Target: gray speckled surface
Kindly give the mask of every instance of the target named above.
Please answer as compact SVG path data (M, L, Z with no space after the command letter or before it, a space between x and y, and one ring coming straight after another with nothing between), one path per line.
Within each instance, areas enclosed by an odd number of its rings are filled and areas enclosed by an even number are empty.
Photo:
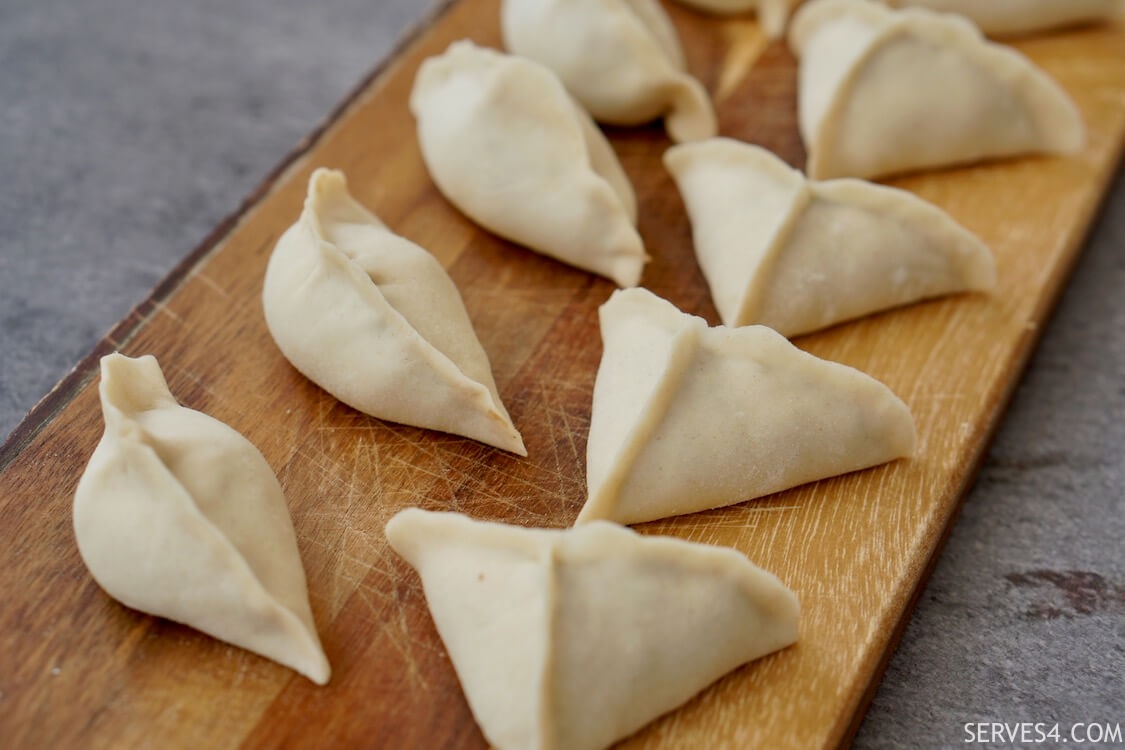
M188 0L148 3L137 0L38 0L34 3L0 0L0 339L0 434L7 435L27 410L174 266L209 233L390 49L397 37L430 7L430 2L338 0L315 4L283 0Z
M1125 293L1125 176L1120 176L1014 399L986 461L881 685L856 743L871 748L966 746L965 722L1059 722L1064 737L1073 722L1125 722Z
M143 3L138 0L40 0L35 3L0 0L0 352L0 434L7 434L31 406L186 253L193 248L354 85L432 3L407 0L333 0L312 4L288 0L187 0ZM965 722L1059 721L1065 730L1074 722L1125 722L1125 330L1125 180L1119 179L918 607L857 738L857 747L966 747Z

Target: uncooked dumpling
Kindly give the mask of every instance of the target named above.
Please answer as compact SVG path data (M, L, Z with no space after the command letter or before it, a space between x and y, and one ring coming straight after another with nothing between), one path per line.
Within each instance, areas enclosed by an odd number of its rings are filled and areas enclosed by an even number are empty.
M995 282L995 265L989 249L942 211L908 192L853 179L812 182L765 149L731 139L713 139L670 148L663 159L677 181L692 221L695 251L723 322L730 327L761 323L789 337L813 331L850 319L924 299L962 291L991 289Z
M638 125L664 116L671 139L680 142L712 137L717 133L717 122L708 94L701 84L686 72L684 57L674 28L657 0L503 0L502 25L506 47L514 53L538 61L556 73L564 85L596 120L615 125Z
M177 404L154 357L130 358L115 353L102 358L100 392L105 431L77 486L73 509L74 528L80 554L94 579L109 595L130 607L178 622L281 663L322 685L328 681L331 671L319 641L309 605L305 575L286 501L273 471L258 450L235 430L208 416Z
M429 173L442 193L466 215L494 233L556 259L610 278L620 286L636 286L647 258L636 225L636 204L633 190L610 145L589 116L567 92L555 74L537 62L488 50L463 40L420 66L409 103L417 121L420 145Z
M791 7L800 0L678 0L683 4L705 12L721 15L732 15L756 10L762 27L768 37L777 38L783 35Z
M457 288L439 263L428 251L393 233L348 193L345 177L338 171L319 169L310 176L306 201L298 221L282 235L269 261L263 289L264 310L269 330L285 356L300 372L346 404L378 418L465 436L525 456L526 450L501 401L487 357L476 336Z
M587 449L587 501L577 518L579 522L603 519L631 524L728 505L911 455L915 441L913 421L907 406L881 383L852 368L805 353L765 326L709 328L702 318L686 314L645 289L618 291L599 309L604 352L595 382Z
M883 0L889 5L901 7L924 7L937 11L955 13L970 18L986 35L1007 36L1032 33L1081 24L1125 18L1125 0Z
M1083 148L1084 130L1080 114L1065 92L1023 55L1008 47L988 42L972 23L958 16L919 9L894 10L865 0L818 0L802 6L790 29L790 45L799 57L798 124L808 152L808 175L815 180L837 177L873 177L1032 153L1072 154Z
M462 515L408 509L395 516L385 528L390 544L419 572L433 619L476 719L489 743L501 750L595 750L606 747L680 705L730 670L793 643L797 639L798 607L797 598L774 577L733 550L668 538L644 537L615 524L600 522L562 531L533 529L474 521Z

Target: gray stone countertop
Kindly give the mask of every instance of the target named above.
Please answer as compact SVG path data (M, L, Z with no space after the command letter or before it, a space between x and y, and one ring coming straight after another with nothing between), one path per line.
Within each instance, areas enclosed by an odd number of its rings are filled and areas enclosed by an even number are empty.
M0 436L7 434L33 405L294 147L433 4L414 0L182 0L178 2L127 0L0 0L0 352ZM855 741L860 748L977 746L964 727L971 722L1059 722L1065 737L1073 723L1125 723L1125 214L1125 179L1119 177L1064 294Z

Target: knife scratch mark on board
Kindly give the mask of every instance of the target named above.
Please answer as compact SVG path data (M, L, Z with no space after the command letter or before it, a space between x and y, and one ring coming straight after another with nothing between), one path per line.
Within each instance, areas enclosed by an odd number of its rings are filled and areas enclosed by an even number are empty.
M206 286L225 298L230 296L229 292L202 270L203 266L199 266L193 272L189 274L188 279L197 279Z

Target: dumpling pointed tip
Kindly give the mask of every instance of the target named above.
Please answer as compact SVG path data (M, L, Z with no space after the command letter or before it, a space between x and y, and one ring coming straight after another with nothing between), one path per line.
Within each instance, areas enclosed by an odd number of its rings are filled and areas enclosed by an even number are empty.
M346 185L347 181L345 173L340 170L324 166L321 166L314 169L309 178L309 185L319 185L328 182L337 182Z
M504 436L501 440L491 443L496 447L524 458L529 455L521 434L509 423L510 432Z
M676 87L672 100L672 107L665 120L667 132L672 140L677 143L694 142L716 137L718 130L717 117L709 96L703 86L695 79L685 75Z
M223 641L247 650L293 671L320 686L326 685L331 678L332 670L309 610L302 611L278 603L272 609L271 626L240 637L227 637L233 634L201 628L202 632ZM198 627L189 621L188 625Z
M1044 108L1045 121L1043 128L1049 151L1061 156L1074 156L1083 152L1086 147L1088 138L1084 121L1080 111L1067 94L1059 89L1054 108Z
M662 162L667 171L675 175L684 164L690 152L686 150L691 146L691 143L678 143L665 150L662 156Z
M619 288L634 288L638 286L643 273L644 266L651 259L646 253L639 256L621 256L614 260L609 277Z
M761 0L758 9L759 22L762 30L767 39L774 40L784 38L793 0Z
M303 649L298 649L282 654L271 655L250 649L256 653L277 663L299 674L319 686L324 686L330 681L332 674L332 669L315 630L309 631L303 627L300 638L306 642Z
M145 411L163 406L176 405L164 375L156 358L151 353L134 358L115 352L102 357L100 364L101 381L99 387L103 412L107 416L111 409L127 414Z
M311 174L308 181L306 197L306 203L317 197L324 197L336 193L341 193L350 196L347 178L344 172L326 167L318 167Z
M141 376L150 379L158 373L163 380L160 368L155 356L148 354L137 357L131 357L116 351L102 357L99 362L101 377L106 378L133 376Z
M795 592L782 585L781 585L776 595L777 599L781 606L782 616L793 623L791 638L788 643L796 642L798 635L797 623L799 622L801 608L799 599Z
M995 259L991 251L982 243L978 252L971 255L963 276L964 282L967 290L985 293L993 292L998 284L998 274Z
M415 507L411 507L399 511L385 524L384 533L388 542L394 551L412 565L416 565L416 553L419 547L418 541L426 536L425 531L435 519L435 514Z
M399 511L388 521L385 527L385 534L393 547L396 543L396 539L400 539L404 529L408 529L414 524L416 524L426 517L427 512L419 508L414 507L410 507Z
M483 420L473 429L466 429L463 435L492 447L509 452L521 457L527 457L528 453L521 434L514 424L496 395L490 393L491 397L487 405L483 410Z
M775 575L763 569L756 568L745 570L746 578L743 582L743 592L767 617L770 633L763 633L763 647L761 656L789 647L799 640L800 602L796 593L790 589Z
M914 456L917 446L917 430L911 411L904 401L887 388L886 391L888 398L884 411L884 417L878 421L883 425L881 430L885 443L886 461L893 461L899 459L909 459Z
M612 514L606 512L605 503L599 499L600 493L596 490L592 490L586 500L575 519L574 526L582 525L597 522L613 521Z
M516 432L514 447L507 449L511 452L521 457L525 458L529 455L525 444L520 434Z
M319 686L324 686L330 681L332 673L331 667L322 649L320 649L311 663L304 665L303 667L294 665L293 668L300 673Z

